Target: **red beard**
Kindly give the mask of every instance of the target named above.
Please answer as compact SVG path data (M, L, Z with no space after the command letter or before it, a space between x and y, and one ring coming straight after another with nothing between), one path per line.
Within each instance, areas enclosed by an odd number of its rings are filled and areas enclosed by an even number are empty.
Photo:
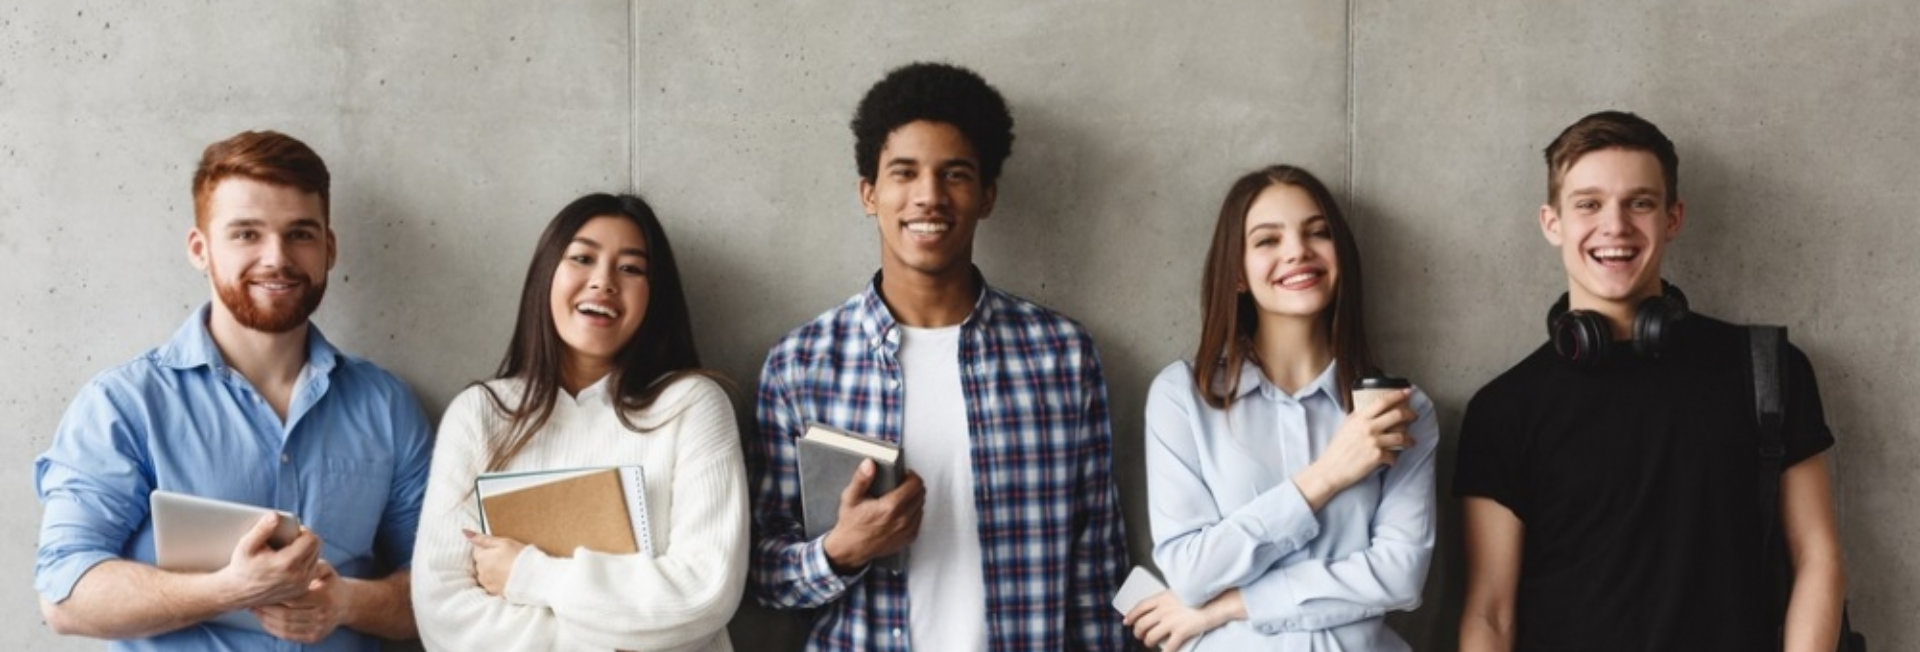
M270 333L286 333L306 323L310 315L318 308L325 293L325 284L313 285L305 274L288 271L277 274L241 279L231 283L215 280L216 294L240 325L251 329ZM255 302L246 289L248 282L282 280L300 283L301 292L294 300L262 305Z

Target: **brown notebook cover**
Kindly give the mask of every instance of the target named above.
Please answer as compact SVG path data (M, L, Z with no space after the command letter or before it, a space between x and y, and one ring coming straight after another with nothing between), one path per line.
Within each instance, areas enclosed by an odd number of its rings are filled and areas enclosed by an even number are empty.
M576 547L611 554L629 554L637 551L618 468L607 468L587 474L481 497L487 525L492 535L511 538L535 546L550 556L570 558Z

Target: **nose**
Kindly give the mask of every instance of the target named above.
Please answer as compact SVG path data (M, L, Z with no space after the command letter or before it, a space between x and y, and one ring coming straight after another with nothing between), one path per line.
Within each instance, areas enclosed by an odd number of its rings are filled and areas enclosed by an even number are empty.
M284 237L276 236L262 238L266 242L260 249L260 259L258 263L262 268L277 269L285 266L288 259L287 251L288 243Z
M608 293L616 293L615 276L612 269L606 266L596 266L588 280L588 286L590 290Z
M941 173L937 172L923 174L914 180L911 187L913 204L917 206L945 206L949 200L948 192L941 178Z
M1281 244L1281 253L1284 261L1288 263L1296 263L1313 257L1313 250L1306 246L1304 237L1290 236L1284 238Z
M1627 217L1627 207L1621 202L1607 202L1603 205L1597 216L1599 229L1605 234L1610 235L1622 233L1628 230L1631 224Z

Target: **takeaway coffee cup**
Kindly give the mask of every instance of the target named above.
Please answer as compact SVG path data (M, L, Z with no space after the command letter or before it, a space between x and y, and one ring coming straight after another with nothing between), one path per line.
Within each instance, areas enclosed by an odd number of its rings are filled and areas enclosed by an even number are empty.
M1404 378L1385 376L1368 376L1356 380L1353 385L1352 392L1355 412L1359 411L1402 390L1413 387L1411 382ZM1389 447L1394 451L1404 450L1404 446Z

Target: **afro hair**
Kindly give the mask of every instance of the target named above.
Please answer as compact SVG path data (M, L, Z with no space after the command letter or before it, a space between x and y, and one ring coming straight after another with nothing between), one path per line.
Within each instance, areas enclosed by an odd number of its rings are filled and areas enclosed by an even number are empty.
M1013 120L1001 95L977 74L965 68L943 63L917 62L894 69L868 91L857 107L851 126L855 138L856 162L860 175L867 180L876 180L880 152L890 134L899 127L920 120L950 124L959 130L978 155L983 184L992 185L996 182L1004 161L1011 153Z

